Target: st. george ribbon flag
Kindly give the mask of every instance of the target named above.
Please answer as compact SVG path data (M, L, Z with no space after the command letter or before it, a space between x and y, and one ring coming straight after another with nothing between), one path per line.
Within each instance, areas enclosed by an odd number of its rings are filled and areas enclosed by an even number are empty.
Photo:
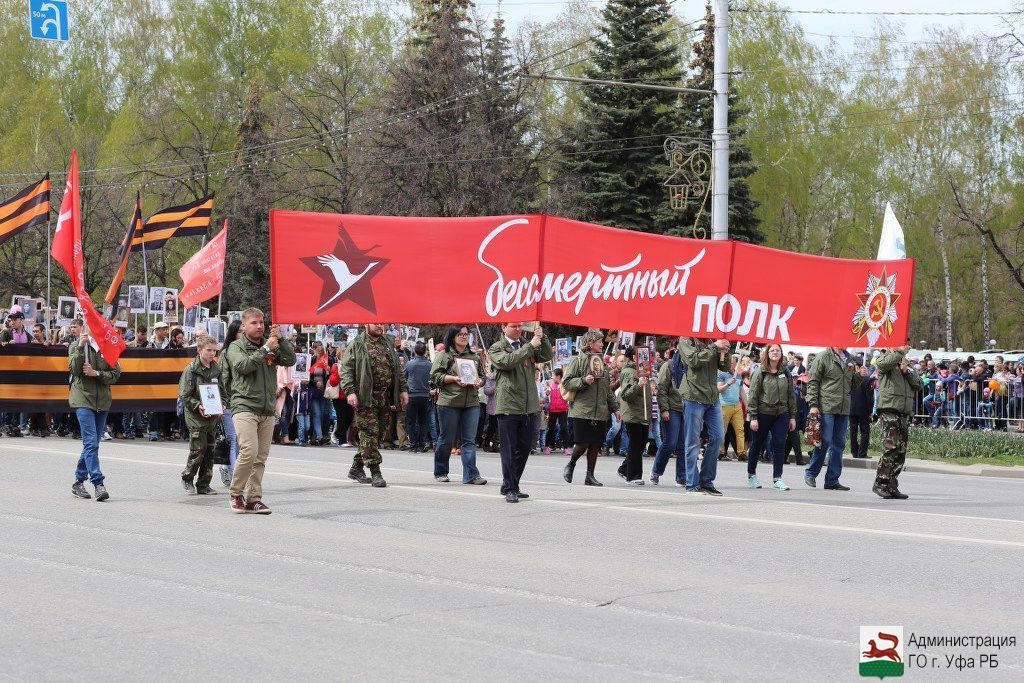
M475 323L534 320L583 326L636 330L654 334L722 338L743 341L862 347L898 347L907 342L914 273L914 260L880 261L839 259L794 253L729 241L706 241L636 232L544 215L457 218L344 215L271 210L270 221L272 306L275 323L324 324L343 322Z

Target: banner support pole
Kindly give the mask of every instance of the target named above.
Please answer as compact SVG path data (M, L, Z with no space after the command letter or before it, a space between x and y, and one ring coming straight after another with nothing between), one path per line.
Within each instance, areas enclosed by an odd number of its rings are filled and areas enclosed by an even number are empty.
M47 234L47 283L46 308L50 310L51 304L52 263L52 257L50 253L52 246L52 241L50 228L51 226L51 213L48 211L47 226L46 232Z

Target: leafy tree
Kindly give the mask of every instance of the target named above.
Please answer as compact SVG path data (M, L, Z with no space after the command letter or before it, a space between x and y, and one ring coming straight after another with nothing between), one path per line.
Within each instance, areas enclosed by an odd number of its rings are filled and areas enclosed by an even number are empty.
M238 127L235 162L242 170L228 182L230 196L229 227L225 268L225 302L237 309L254 306L270 314L269 213L273 204L277 179L272 164L271 155L266 146L269 141L269 118L264 105L262 89L258 81L253 81L247 104Z

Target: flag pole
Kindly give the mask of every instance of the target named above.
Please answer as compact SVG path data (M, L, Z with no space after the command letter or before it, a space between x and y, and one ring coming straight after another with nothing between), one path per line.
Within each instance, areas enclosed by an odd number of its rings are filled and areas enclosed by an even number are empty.
M144 271L144 285L146 289L146 293L145 308L146 306L145 318L148 332L152 324L150 318L150 305L149 301L151 297L148 284L148 267L146 254L147 250L144 236L143 238L142 249L143 253Z
M50 255L52 244L50 228L51 224L51 213L49 211L47 217L47 227L46 231L47 235L47 285L46 306L48 310L51 305L51 292L52 270L52 258Z

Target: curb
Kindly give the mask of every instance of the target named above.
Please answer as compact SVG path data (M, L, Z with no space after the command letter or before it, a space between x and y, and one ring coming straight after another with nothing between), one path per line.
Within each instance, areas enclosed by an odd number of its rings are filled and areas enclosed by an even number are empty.
M974 476L1019 479L1024 479L1024 468L977 465L961 465L916 459L908 459L903 471L959 475L960 476ZM843 457L844 468L877 469L878 458L861 458Z

